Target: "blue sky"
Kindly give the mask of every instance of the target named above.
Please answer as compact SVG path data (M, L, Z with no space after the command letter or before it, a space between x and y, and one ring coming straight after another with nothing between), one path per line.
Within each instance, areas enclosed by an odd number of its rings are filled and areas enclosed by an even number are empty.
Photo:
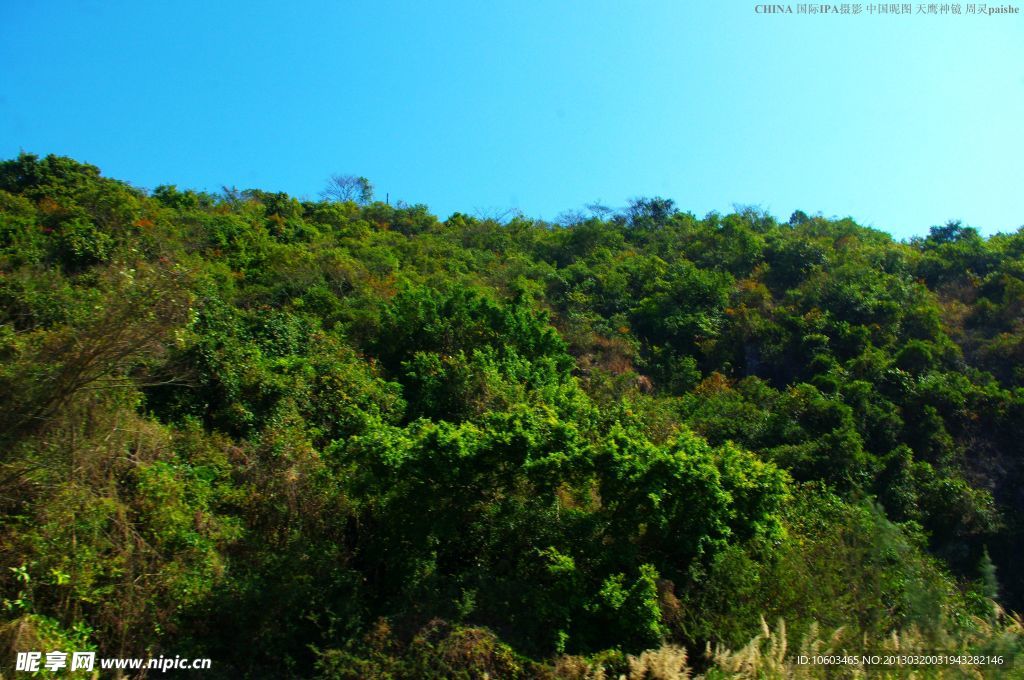
M617 208L633 197L660 195L697 214L754 204L785 220L794 209L856 219L904 238L926 233L929 226L957 218L988 233L1016 230L1024 221L1024 16L766 16L737 0L384 2L159 2L8 0L0 4L0 156L57 153L96 164L107 174L149 189L163 183L200 189L259 188L315 198L331 173L366 175L382 197L426 204L443 218L454 211L489 214L512 208L545 220L597 200Z

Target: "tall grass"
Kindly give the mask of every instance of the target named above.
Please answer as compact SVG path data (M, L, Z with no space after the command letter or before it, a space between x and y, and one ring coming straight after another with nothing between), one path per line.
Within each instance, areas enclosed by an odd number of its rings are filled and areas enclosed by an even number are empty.
M975 618L958 633L943 632L937 637L912 627L879 639L870 639L843 626L824 636L816 624L812 624L797 646L790 647L784 620L779 619L773 631L762 616L760 632L741 648L733 650L720 645L705 647L704 659L692 665L684 648L672 644L626 657L624 668L612 671L603 663L586 664L577 657L563 657L555 667L555 677L578 680L794 680L877 678L884 680L939 680L971 678L1024 678L1024 623L1020 616L1007 613L996 607L990 619ZM859 662L867 655L928 656L938 654L1002 658L1002 664L968 663L953 665L912 665L898 666L872 665ZM837 657L856 658L858 662L830 665L804 662L816 657Z

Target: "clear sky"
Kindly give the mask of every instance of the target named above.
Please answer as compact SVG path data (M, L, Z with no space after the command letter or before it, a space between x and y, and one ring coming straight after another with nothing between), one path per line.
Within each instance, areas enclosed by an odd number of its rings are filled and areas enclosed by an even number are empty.
M730 0L550 0L239 2L231 0L113 1L0 0L0 157L56 153L96 164L107 174L150 189L162 183L215 191L226 185L316 197L331 173L366 175L393 202L425 203L443 219L453 211L488 214L511 208L545 220L596 201L618 208L634 197L660 195L697 214L754 204L785 220L794 209L854 219L902 237L926 233L929 226L957 218L990 234L1024 225L1024 15L758 15L753 2Z

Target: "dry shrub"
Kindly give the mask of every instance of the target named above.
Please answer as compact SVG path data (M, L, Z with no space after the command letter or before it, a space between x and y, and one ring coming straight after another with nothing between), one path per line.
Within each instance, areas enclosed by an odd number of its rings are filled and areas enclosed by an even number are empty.
M628 680L688 680L691 676L691 671L687 663L687 654L685 648L673 645L665 645L658 649L645 651L638 657L628 656L629 671Z

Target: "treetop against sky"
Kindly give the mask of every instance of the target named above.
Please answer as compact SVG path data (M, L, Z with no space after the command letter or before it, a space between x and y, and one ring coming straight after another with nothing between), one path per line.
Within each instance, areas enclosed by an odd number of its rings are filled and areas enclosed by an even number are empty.
M617 208L637 196L669 196L698 214L753 203L784 219L796 209L856 219L901 237L925 234L930 226L958 218L986 233L1014 230L1023 220L1018 188L1024 113L1024 45L1020 15L957 14L902 12L841 14L767 14L747 2L686 3L658 0L639 8L611 2L376 3L312 2L286 7L273 3L6 3L0 10L0 57L5 65L0 113L0 156L11 158L21 151L67 155L95 163L112 175L151 189L162 182L215 191L226 184L317 196L333 173L368 177L382 196L429 205L440 214L516 209L545 220L597 200Z

